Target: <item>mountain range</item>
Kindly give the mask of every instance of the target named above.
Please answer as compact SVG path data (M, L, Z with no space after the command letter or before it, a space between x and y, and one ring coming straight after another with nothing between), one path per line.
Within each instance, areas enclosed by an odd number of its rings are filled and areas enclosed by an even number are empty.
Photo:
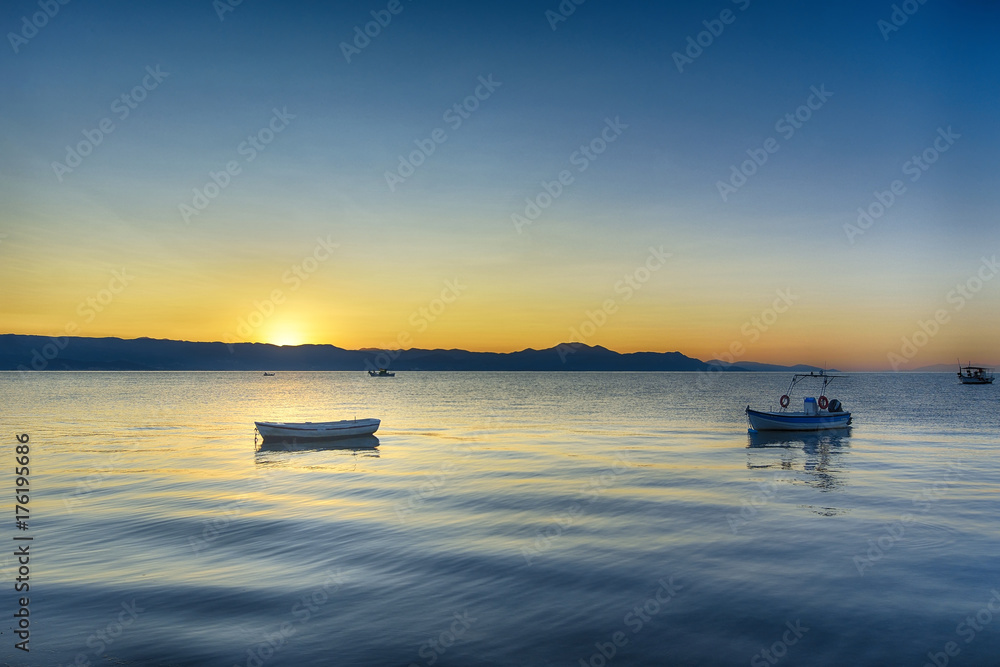
M509 353L473 352L457 349L349 350L330 345L279 346L259 343L192 342L146 338L130 339L112 338L62 337L5 334L0 336L0 370L131 370L154 371L168 370L277 371L355 371L385 367L393 370L466 371L802 371L820 370L812 366L783 366L750 362L730 364L719 361L704 362L677 352L651 352L619 353L600 346L591 346L580 343L566 343L543 350L528 349Z

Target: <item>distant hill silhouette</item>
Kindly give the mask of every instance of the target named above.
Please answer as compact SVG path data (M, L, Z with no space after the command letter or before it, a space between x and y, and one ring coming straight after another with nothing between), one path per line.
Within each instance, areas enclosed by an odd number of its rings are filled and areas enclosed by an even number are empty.
M824 370L819 367L801 364L791 366L787 366L754 362L743 362L729 363L718 360L711 360L705 363L715 366L720 366L732 370L739 370L757 372L782 372L791 371L797 373L806 373L815 371ZM824 369L835 373L837 369Z
M331 345L278 346L258 343L191 342L145 338L132 339L69 337L52 338L40 336L0 334L0 370L129 370L314 371L332 370L355 371L385 367L400 371L415 370L438 371L707 371L742 371L748 368L707 363L676 352L644 352L621 354L605 348L577 343L566 343L544 350L527 349L510 353L472 352L458 349L348 350ZM761 365L760 370L791 370L787 366Z
M945 372L958 373L958 366L957 362L952 364L938 364L912 369L912 372Z

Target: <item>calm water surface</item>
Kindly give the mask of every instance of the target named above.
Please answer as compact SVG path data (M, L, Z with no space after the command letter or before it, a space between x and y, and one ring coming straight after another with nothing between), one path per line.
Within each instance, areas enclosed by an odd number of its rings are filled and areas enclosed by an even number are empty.
M390 381L343 373L71 373L28 374L0 373L0 405L8 488L13 489L14 434L31 434L30 530L15 530L13 491L2 539L31 535L30 654L13 649L15 557L2 556L0 661L17 665L549 665L851 665L1000 665L1000 464L1000 387L961 387L952 374L853 374L829 391L855 413L851 431L823 436L749 437L742 408L775 405L789 378L785 374L587 373L403 373ZM318 421L354 417L381 417L378 449L254 450L253 420Z

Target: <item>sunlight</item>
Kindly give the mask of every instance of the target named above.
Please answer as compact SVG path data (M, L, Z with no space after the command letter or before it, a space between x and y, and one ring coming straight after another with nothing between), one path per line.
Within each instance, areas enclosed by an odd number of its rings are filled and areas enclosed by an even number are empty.
M267 342L274 345L283 346L296 346L305 343L304 337L300 331L296 328L291 326L276 327L268 337Z

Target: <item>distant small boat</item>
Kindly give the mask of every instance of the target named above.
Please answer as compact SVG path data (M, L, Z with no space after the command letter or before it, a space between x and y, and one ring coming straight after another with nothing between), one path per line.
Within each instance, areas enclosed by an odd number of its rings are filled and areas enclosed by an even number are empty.
M836 399L827 399L825 395L826 387L835 379L843 376L827 375L824 370L817 373L795 374L787 391L780 399L781 410L776 412L758 411L746 406L746 413L750 430L755 431L813 431L848 427L852 422L851 413L844 410L840 401ZM822 389L818 400L814 397L804 397L802 411L787 411L792 390L798 383L809 378L822 379Z
M960 366L958 376L962 384L992 384L994 381L994 375L991 368L968 365L964 367Z
M368 373L371 377L394 377L395 373L383 368L378 370L377 372L373 370L369 370Z
M265 377L271 377L275 376L275 373L271 372L264 372L263 375Z
M318 441L371 435L376 432L380 424L380 419L360 419L325 422L286 423L266 422L255 422L256 429L266 443L273 440Z

